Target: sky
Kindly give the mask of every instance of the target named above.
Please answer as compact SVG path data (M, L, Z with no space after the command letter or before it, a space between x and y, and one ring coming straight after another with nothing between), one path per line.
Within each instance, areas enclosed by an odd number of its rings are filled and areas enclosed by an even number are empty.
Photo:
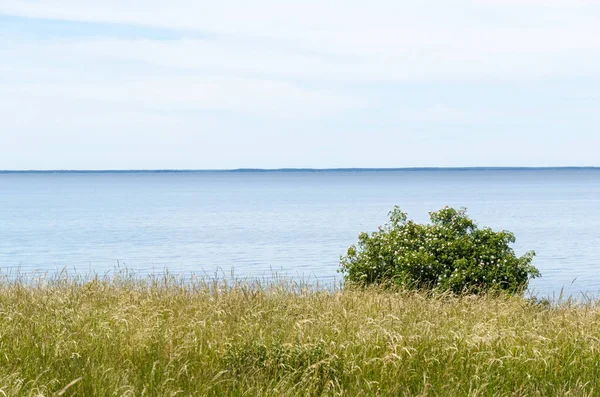
M526 166L600 166L600 0L301 0L208 1L200 0L0 0L0 170L45 169L184 169Z

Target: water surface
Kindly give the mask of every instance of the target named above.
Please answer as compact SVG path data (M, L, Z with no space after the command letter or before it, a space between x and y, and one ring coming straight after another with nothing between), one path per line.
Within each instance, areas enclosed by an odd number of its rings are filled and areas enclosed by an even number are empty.
M467 207L469 213L480 225L513 231L517 238L516 251L536 250L535 263L544 276L530 285L540 295L556 295L563 289L568 294L600 292L600 169L538 169L482 170L319 171L270 172L0 173L0 266L5 270L19 268L23 271L56 271L65 267L84 273L91 271L101 273L113 270L117 263L143 273L167 269L174 273L197 273L233 272L239 277L270 276L274 271L296 277L315 277L328 282L341 277L337 272L339 257L357 238L359 231L373 231L387 219L387 212L397 204L416 221L427 221L429 212L447 205Z

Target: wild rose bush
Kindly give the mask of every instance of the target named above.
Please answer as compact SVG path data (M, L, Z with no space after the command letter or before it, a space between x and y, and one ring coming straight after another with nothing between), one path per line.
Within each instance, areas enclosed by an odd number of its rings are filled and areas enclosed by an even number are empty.
M407 219L407 214L396 207L389 213L390 221L371 234L360 233L358 243L348 249L346 256L341 257L340 269L347 284L362 285L395 285L411 289L426 289L447 290L457 293L479 293L493 289L506 291L513 294L522 292L527 286L530 279L541 276L539 272L532 264L535 253L530 251L518 258L509 244L516 242L514 235L507 231L494 231L488 227L480 229L466 214L466 209L457 210L449 207L430 213L431 224L419 224Z

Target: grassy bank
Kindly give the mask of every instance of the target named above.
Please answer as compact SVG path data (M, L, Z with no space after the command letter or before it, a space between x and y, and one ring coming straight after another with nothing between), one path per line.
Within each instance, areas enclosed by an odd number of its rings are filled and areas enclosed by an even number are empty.
M229 285L201 282L184 283L169 277L139 280L124 276L107 280L79 281L71 279L5 281L0 283L0 395L216 395L504 395L600 395L600 306L595 304L548 307L529 304L521 298L428 296L422 293L394 293L374 289L361 291L319 291L284 282L273 285Z

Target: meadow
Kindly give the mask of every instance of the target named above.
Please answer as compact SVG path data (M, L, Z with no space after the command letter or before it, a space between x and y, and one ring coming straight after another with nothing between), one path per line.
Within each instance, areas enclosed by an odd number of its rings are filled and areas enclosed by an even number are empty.
M80 278L63 275L54 277L4 276L0 282L0 394L27 396L77 395L82 396L172 396L179 395L218 396L385 396L519 396L600 395L600 304L592 302L533 303L525 298L498 294L471 296L377 289L326 288L284 280L256 282L189 279L169 275L138 277L123 272L109 277Z

